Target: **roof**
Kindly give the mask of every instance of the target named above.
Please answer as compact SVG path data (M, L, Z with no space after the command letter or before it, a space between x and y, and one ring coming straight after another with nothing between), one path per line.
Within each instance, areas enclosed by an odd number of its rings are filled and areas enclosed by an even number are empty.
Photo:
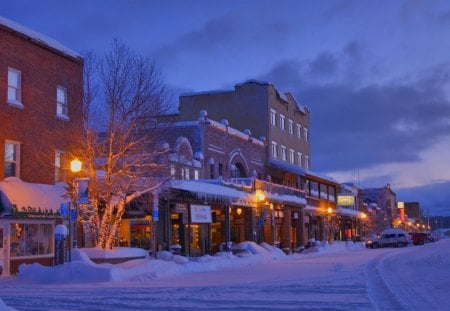
M0 25L10 29L23 35L27 37L36 43L40 45L57 51L65 55L76 59L80 61L83 59L81 55L68 48L59 42L36 31L21 25L4 17L0 16Z
M304 176L306 172L303 168L289 163L287 162L274 159L272 159L269 161L269 165L275 168L285 171L297 174L301 176Z
M229 199L232 204L236 205L253 206L254 199L252 195L244 191L241 191L233 188L210 183L203 182L192 180L173 180L167 185L171 188L192 192L209 198L220 199Z
M12 212L13 204L19 211L36 212L41 210L55 213L60 211L61 203L70 201L69 198L64 197L67 192L65 183L59 183L54 185L31 183L24 182L20 179L16 177L7 177L4 181L0 181L0 195L1 203L5 210L2 214L8 214Z

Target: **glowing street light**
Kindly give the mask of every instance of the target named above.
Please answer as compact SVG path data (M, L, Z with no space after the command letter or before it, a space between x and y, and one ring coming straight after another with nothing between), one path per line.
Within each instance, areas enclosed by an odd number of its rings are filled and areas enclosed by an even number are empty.
M73 173L77 173L81 171L82 166L82 162L77 158L76 158L70 162L70 168Z
M77 248L78 247L77 242L77 227L78 207L79 185L79 179L74 177L73 181L74 193L74 197L71 206L71 210L69 222L69 231L70 229L70 224L73 217L74 219L74 233L73 242L72 248ZM75 174L80 172L82 168L82 163L77 157L70 162L70 166L71 172Z

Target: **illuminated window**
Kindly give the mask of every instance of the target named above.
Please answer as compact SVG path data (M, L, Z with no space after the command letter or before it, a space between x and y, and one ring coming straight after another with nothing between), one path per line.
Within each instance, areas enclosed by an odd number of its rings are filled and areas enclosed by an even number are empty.
M194 170L194 179L197 180L199 179L199 171L198 170Z
M20 143L17 142L7 141L5 143L5 168L4 166L5 176L3 177L20 177Z

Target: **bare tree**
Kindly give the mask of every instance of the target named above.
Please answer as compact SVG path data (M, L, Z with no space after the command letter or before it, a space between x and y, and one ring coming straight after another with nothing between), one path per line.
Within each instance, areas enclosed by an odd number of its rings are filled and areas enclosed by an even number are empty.
M154 130L156 125L155 117L168 109L167 93L161 73L154 63L143 57L132 53L130 49L116 39L112 43L110 51L102 58L98 59L92 54L86 54L84 75L85 81L85 94L83 106L85 132L82 150L79 154L85 164L85 170L90 178L90 201L95 210L83 210L79 213L84 214L85 228L98 228L98 247L110 249L115 245L117 232L124 213L126 203L140 193L150 191L157 187L162 182L152 177L159 175L155 172L164 168L157 160L159 155L166 151L156 147L158 139Z

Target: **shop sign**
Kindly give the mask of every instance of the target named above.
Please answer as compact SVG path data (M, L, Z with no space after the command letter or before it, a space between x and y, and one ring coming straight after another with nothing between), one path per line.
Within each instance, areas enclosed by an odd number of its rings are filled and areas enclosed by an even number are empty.
M187 210L187 205L182 203L177 203L175 206L175 212L182 213L186 212Z
M212 218L211 207L206 205L191 205L191 222L194 223L210 223L212 222Z
M338 205L343 206L354 206L355 200L354 196L338 196Z
M61 217L60 211L54 212L51 210L38 208L30 207L23 207L19 209L16 205L12 205L12 217L15 218L50 218L52 219Z

